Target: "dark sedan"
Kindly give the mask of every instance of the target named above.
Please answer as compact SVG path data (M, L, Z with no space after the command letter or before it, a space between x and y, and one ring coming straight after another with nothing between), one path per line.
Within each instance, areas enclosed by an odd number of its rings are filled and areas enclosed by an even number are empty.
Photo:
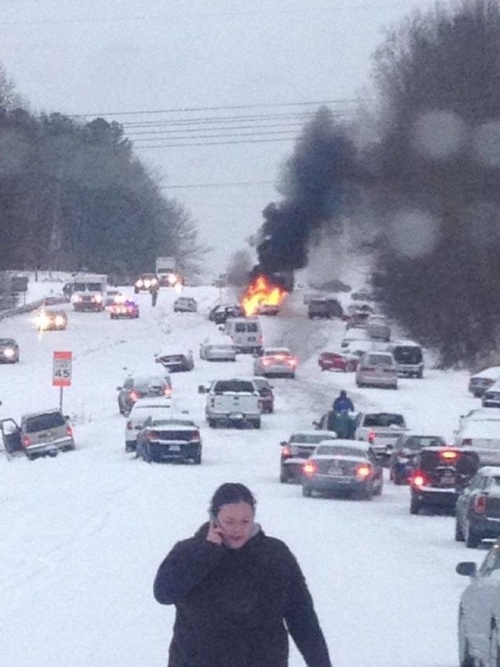
M357 498L371 500L374 495L380 495L383 487L383 468L378 462L369 445L360 441L342 440L336 440L336 442L319 444L310 457L303 465L302 484L302 491L304 496L309 497L316 493L324 495L347 495Z
M280 482L285 483L292 481L301 481L303 465L314 451L320 442L337 439L335 433L322 432L317 431L300 431L291 434L288 440L281 442L280 471Z
M202 458L202 443L199 429L193 421L185 419L173 419L157 420L149 419L137 435L136 453L138 457L142 458L148 463L165 461L176 462L192 462L200 465Z
M415 458L418 453L423 447L430 446L444 447L446 443L442 437L430 435L423 435L415 433L403 433L397 439L389 458L389 470L390 478L396 485L407 484L412 471Z
M500 466L485 466L480 468L467 487L462 491L457 500L456 510L455 539L459 541L464 541L467 547L474 548L478 546L483 539L492 539L500 536Z

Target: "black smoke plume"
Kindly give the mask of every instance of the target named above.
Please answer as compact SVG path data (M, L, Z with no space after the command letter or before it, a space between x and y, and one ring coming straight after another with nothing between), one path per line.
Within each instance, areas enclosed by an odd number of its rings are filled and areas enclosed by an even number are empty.
M310 123L305 126L298 140L293 154L284 165L279 189L284 198L280 203L270 203L263 211L264 222L260 228L257 248L260 270L266 274L303 268L307 264L309 243L315 231L326 225L333 230L339 223L339 215L349 193L355 169L356 149L353 142L348 138L345 128L335 122L331 111L326 107L321 107Z

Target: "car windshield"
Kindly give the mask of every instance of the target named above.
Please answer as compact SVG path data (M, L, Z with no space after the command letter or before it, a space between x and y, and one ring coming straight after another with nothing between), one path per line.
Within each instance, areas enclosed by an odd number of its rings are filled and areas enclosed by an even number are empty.
M250 393L254 393L255 388L252 382L245 381L241 380L229 380L225 381L218 381L213 389L217 393L232 392L236 392L238 393L243 392Z
M66 423L61 413L57 412L53 412L29 417L26 420L26 432L31 433L42 431L62 426Z
M316 434L308 434L300 433L292 435L290 439L290 443L316 444L324 440L331 439L335 439L332 437L330 437L323 432Z
M364 419L363 426L370 427L385 427L393 425L404 427L405 423L403 416L399 414L383 413L377 413L373 414L367 414Z
M101 283L96 282L82 283L76 282L73 286L73 291L101 291L102 287Z
M16 344L14 340L12 339L0 339L0 345L14 345Z
M349 456L366 458L366 451L361 448L357 448L353 446L331 445L319 445L316 451L316 455L335 456Z

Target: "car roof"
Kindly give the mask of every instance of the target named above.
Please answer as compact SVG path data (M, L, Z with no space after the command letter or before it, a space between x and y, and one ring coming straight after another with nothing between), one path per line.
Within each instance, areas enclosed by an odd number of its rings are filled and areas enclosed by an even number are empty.
M312 436L313 435L318 436L316 435L321 435L327 440L333 439L337 440L336 436L328 437L328 433L332 433L334 432L323 431L319 429L311 429L309 430L305 430L295 431L289 435L289 439L298 435Z
M21 416L23 420L48 414L57 413L62 414L61 410L58 408L54 408L50 409L42 410L41 411L30 413L26 413Z
M264 354L267 352L274 352L272 353L278 352L283 353L287 353L291 354L291 350L287 347L276 347L271 346L267 347L264 347L263 350Z
M190 355L190 350L186 347L182 345L172 345L164 348L161 351L157 356L162 356L189 353Z
M167 381L165 374L161 373L152 373L148 374L142 373L140 374L136 374L128 376L127 375L127 379L133 379L135 385L136 384L147 383L160 381L163 383Z
M498 377L500 380L500 366L495 366L497 367L490 367L472 375L471 378L473 378L480 377L478 378L484 377L488 378L494 376L494 377Z

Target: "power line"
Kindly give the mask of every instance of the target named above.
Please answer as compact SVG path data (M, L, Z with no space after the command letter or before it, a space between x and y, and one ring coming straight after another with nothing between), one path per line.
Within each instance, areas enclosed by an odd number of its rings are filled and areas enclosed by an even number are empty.
M287 141L287 142L291 142L292 138L276 138L272 139L257 139L253 140L251 139L239 141L223 141L211 142L189 143L181 143L163 144L144 146L137 146L141 150L157 148L191 147L207 146L226 145L234 144L234 145L254 143L271 143Z
M174 189L187 189L210 188L235 187L245 187L257 185L275 185L275 182L271 181L247 181L243 182L212 183L170 185L166 186L162 186L159 188L163 190Z
M345 99L321 100L306 102L269 103L238 105L226 105L202 107L182 107L162 109L124 111L100 112L72 115L68 117L78 118L111 116L122 116L166 114L173 113L199 112L227 110L236 110L265 108L288 107L319 105L326 105L346 103L355 103L362 100L355 98L343 98Z

